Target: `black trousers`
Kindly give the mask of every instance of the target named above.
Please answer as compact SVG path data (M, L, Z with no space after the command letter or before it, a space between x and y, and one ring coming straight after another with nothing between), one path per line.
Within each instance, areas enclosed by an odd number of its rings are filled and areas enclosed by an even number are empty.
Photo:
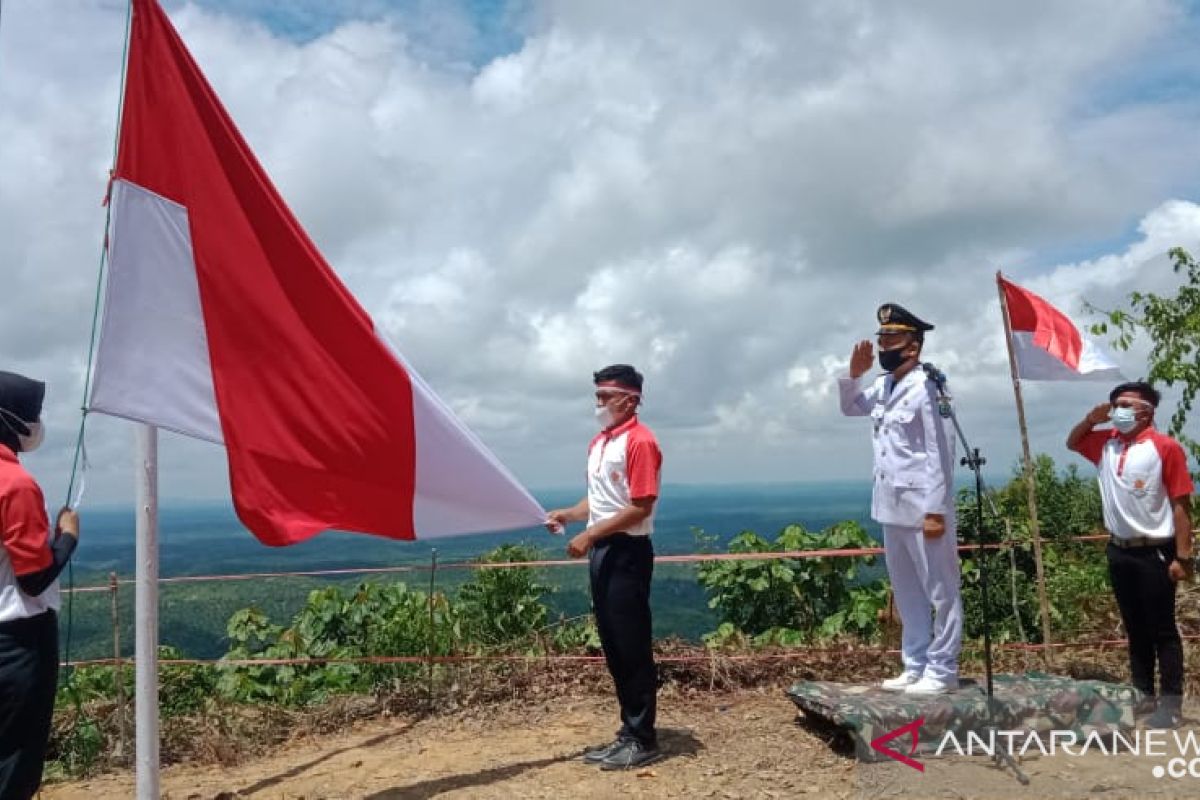
M1183 694L1183 649L1175 615L1176 584L1169 577L1168 568L1175 555L1174 540L1165 545L1121 549L1110 543L1107 548L1110 579L1129 643L1131 678L1134 687L1151 696L1155 695L1155 664L1157 660L1162 700L1178 707Z
M653 570L653 550L649 537L623 534L608 536L592 548L589 557L591 593L596 622L608 668L614 682L620 706L621 726L617 736L636 739L646 746L655 746L658 740L655 728L657 677L653 654L649 597Z
M41 782L51 724L58 674L58 633L56 612L48 611L35 617L0 623L0 800L27 800L34 796Z

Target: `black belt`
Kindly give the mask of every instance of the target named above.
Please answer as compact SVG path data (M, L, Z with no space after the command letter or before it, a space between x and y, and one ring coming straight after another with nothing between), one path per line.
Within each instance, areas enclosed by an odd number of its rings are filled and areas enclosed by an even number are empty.
M0 622L0 632L12 635L17 635L32 630L37 630L46 625L57 625L57 612L52 609L48 609L31 616L18 618Z
M608 543L612 544L619 543L626 543L643 541L650 542L650 535L646 534L633 534L623 531L615 532L599 540L596 544L601 544Z
M1122 549L1164 546L1173 543L1174 538L1160 538L1143 536L1135 537L1118 537L1110 534L1110 544Z

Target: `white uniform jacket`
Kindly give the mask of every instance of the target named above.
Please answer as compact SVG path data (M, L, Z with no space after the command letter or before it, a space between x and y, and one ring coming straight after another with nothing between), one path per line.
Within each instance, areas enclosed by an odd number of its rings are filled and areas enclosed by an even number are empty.
M881 524L920 528L926 514L942 514L952 517L954 513L953 471L955 462L954 441L948 430L951 422L939 416L936 387L919 366L895 383L890 373L880 376L864 390L861 379L839 378L841 412L849 416L871 416L873 423L874 472L873 478L872 518Z

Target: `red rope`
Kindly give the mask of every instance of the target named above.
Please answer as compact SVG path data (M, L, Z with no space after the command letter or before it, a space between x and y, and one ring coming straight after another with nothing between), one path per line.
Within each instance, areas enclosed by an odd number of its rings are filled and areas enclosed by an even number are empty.
M604 656L562 654L542 656L504 654L500 655L402 656L371 656L336 658L213 659L160 659L158 663L163 666L219 666L242 667L286 666L321 666L335 664L413 664L440 663L445 664L519 662L560 663L603 662ZM657 663L710 663L716 661L755 662L804 658L824 654L845 654L849 652L872 653L880 655L896 655L900 650L870 647L849 648L843 647L799 648L785 652L728 655L717 652L706 655L664 655L654 657ZM1035 651L1051 649L1106 649L1128 645L1127 639L1110 639L1090 642L1034 643L999 643L993 646L996 650ZM63 662L61 666L90 666L132 664L133 658L104 658ZM1200 633L1181 636L1187 640L1200 640Z
M424 572L433 569L431 565L408 565L391 567L368 567L282 572L261 572L167 577L158 579L160 584L255 580L273 578L386 574L410 572ZM834 557L853 557L883 554L883 547L824 549L776 552L694 554L655 556L655 563L693 563L715 561L745 561ZM437 570L458 569L533 568L586 565L587 561L583 559L501 562L459 561L438 564ZM111 591L111 584L63 589L62 593L82 593ZM1087 541L1108 540L1107 534L1072 537L1072 541ZM984 544L985 549L1002 549L1011 543ZM958 546L959 551L975 550L977 545L963 544ZM118 579L117 584L132 585L135 579Z

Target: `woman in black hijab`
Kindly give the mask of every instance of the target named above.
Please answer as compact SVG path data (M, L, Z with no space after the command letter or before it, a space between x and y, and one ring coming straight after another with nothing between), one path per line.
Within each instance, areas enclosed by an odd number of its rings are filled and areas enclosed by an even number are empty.
M41 444L43 433L41 414L45 384L18 374L0 371L0 590L0 800L26 800L35 794L41 781L52 716L58 673L58 642L57 611L59 607L58 577L74 550L79 536L79 521L76 512L64 508L59 514L55 531L51 537L43 495L37 483L19 462L19 454L32 451Z

